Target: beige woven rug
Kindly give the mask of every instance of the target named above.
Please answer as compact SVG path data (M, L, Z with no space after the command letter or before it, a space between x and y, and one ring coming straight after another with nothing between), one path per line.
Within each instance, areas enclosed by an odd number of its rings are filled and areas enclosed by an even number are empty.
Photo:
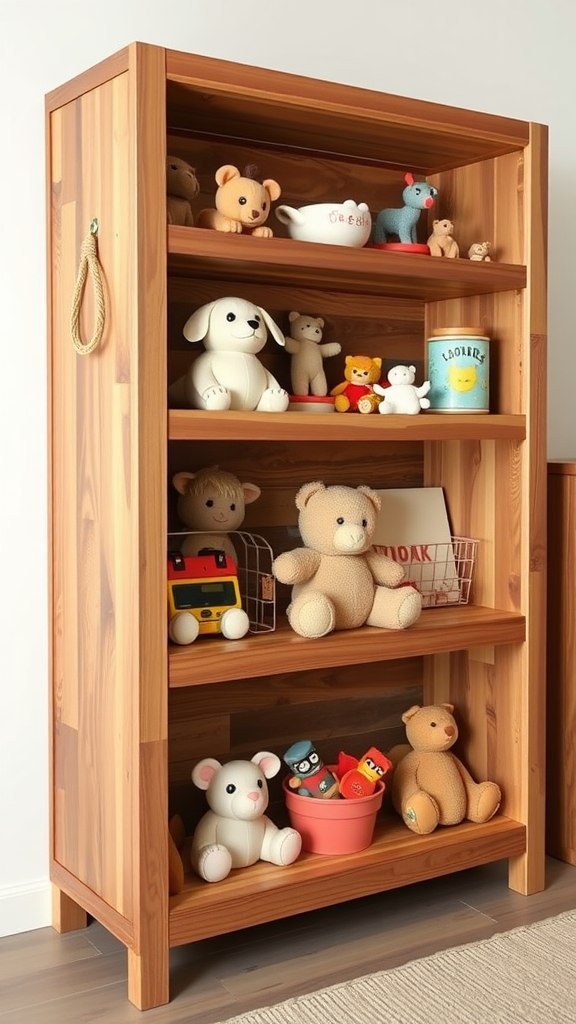
M496 935L491 938L451 949L388 971L383 971L272 1006L232 1018L222 1024L576 1024L576 911L570 911L556 917Z

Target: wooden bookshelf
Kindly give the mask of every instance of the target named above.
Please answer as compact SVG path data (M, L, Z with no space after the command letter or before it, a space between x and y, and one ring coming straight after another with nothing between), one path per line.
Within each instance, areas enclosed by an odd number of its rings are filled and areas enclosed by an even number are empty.
M539 125L134 43L54 91L46 98L48 231L50 478L51 851L55 927L66 931L95 916L128 947L128 998L143 1010L170 1000L169 946L507 857L511 888L527 895L544 887L544 766L546 554L546 320L547 130ZM275 553L297 544L295 493L307 480L384 487L443 487L453 534L479 540L470 604L426 611L414 627L397 633L366 628L306 642L285 624L288 589L277 584L277 629L230 642L208 636L186 649L168 644L166 625L166 543L174 524L173 473L217 464L260 486L262 496L248 508L243 528L265 538ZM321 750L361 754L372 742L386 750L403 737L401 715L412 703L453 702L461 731L458 752L474 775L499 782L503 795L499 816L483 826L468 823L418 838L396 820L383 816L369 850L344 858L304 856L284 871L261 863L212 887L189 875L182 893L168 897L167 821L178 812L191 832L201 810L190 767L207 754L223 760L268 748L281 754L305 727ZM291 309L325 318L326 340L339 340L343 356L325 361L330 388L342 378L344 355L362 352L426 369L426 339L435 327L479 323L491 339L490 414L375 416L199 412L169 404L168 389L195 357L181 330L192 310L224 294L251 298L285 326ZM272 213L273 239L258 239L166 224L165 163L167 152L193 163L202 186L197 209L213 204L215 169L254 162L282 185L282 203L364 200L372 212L398 203L406 170L431 181L440 193L433 215L453 219L461 253L474 241L490 239L495 260L487 264L291 241ZM106 321L101 345L91 356L77 355L68 328L83 240L94 217L99 220L98 253L105 281ZM283 349L270 343L261 356L284 387L289 387L289 360ZM95 320L91 288L86 287L81 316L82 335L90 338ZM423 215L419 227L424 241L430 226Z

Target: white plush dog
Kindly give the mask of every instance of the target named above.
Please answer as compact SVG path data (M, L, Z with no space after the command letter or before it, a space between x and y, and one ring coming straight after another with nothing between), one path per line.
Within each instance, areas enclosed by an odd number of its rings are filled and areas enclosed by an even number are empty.
M289 406L288 394L262 364L256 355L264 347L269 332L278 344L285 345L284 334L264 309L238 297L224 297L200 307L186 322L183 332L189 342L203 341L205 350L193 363L185 379L186 399L193 408L211 410L239 410L273 412L284 412Z
M264 814L270 800L266 780L277 774L281 766L279 756L267 751L256 753L251 761L235 760L223 765L213 758L204 758L193 768L192 779L196 786L206 791L207 800L210 808L201 819L194 832L191 853L191 865L199 876L209 882L222 881L232 869L250 866L260 859L278 865L287 865L296 861L301 849L301 834L290 827L280 829Z

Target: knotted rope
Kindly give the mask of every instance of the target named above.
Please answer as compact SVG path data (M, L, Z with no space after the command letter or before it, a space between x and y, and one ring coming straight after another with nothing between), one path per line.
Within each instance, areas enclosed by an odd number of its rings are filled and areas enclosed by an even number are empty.
M93 220L90 226L90 231L81 244L79 269L75 287L70 324L72 339L76 351L82 355L87 355L94 351L101 341L105 324L105 305L101 274L101 268L98 258L96 237L98 230L98 220ZM86 282L89 273L91 278L94 294L96 309L96 321L92 337L89 342L84 343L80 335L79 323L81 306Z

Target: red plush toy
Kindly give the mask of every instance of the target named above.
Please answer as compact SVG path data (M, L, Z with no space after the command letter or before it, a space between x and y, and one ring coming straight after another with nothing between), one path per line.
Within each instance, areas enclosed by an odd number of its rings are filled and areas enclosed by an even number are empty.
M371 747L359 760L340 751L337 773L339 780L339 790L342 796L349 799L368 796L373 794L379 781L383 781L384 777L390 772L393 766L391 761L375 747Z

